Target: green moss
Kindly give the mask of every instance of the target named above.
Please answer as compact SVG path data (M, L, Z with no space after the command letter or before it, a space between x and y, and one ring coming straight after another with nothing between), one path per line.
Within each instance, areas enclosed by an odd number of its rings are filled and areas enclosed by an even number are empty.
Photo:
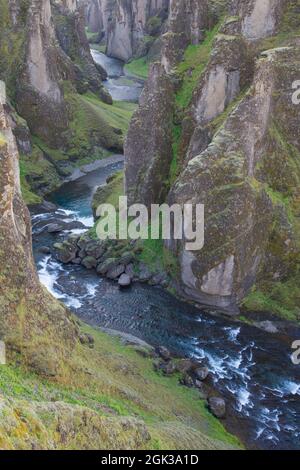
M25 177L23 176L22 176L20 177L22 194L24 201L27 205L38 204L42 202L42 197L39 196L31 191L30 187Z
M182 133L182 129L181 126L177 125L173 127L173 157L170 168L169 181L169 186L171 187L175 182L180 172L180 167L178 159L179 159L178 152L179 154L179 147Z
M29 4L29 0L20 0L20 12L18 16L18 27L12 27L9 9L9 2L6 0L0 0L0 78L6 82L7 90L8 94L13 98L14 98L16 87L16 81L21 71L23 64L25 53L25 39L26 31L25 26Z
M94 50L105 54L106 52L106 46L104 45L99 44L95 43L91 43L90 45L91 49L93 49Z
M178 385L178 376L169 378L157 374L153 368L152 360L138 355L133 348L124 346L121 341L83 324L81 331L92 335L95 341L94 350L79 345L72 355L73 363L69 374L66 367L65 375L56 382L44 379L14 364L0 367L0 388L3 397L13 400L23 400L29 404L33 402L41 403L58 402L86 407L102 416L133 416L143 420L151 434L151 440L146 447L150 449L185 449L225 447L239 448L240 444L237 439L226 432L221 423L208 412L205 402L199 399L198 392ZM50 418L49 412L45 411L42 418L48 423ZM2 431L1 425L6 421L2 414L0 429ZM35 431L31 428L29 432L31 436Z
M189 104L192 98L193 92L201 77L209 60L212 49L213 42L220 28L221 22L219 22L212 30L207 32L205 40L200 45L190 45L185 52L183 61L178 65L177 70L183 81L181 88L176 95L176 101L178 106L185 109Z
M299 16L300 0L290 0L287 4L285 13L280 23L280 29L278 33L274 36L267 38L261 42L261 50L266 50L271 49L288 44L292 39L300 37L300 20Z
M246 298L243 303L243 307L247 309L250 312L265 312L272 313L286 320L295 321L300 321L300 273L296 274L290 279L285 282L264 283L263 285L258 288L255 287L252 291Z
M6 140L4 135L0 132L0 147L4 146L5 144L6 146Z
M146 57L144 57L137 59L133 60L127 64L125 66L125 70L131 75L138 77L138 78L147 79L149 74L149 66L150 66L149 62Z

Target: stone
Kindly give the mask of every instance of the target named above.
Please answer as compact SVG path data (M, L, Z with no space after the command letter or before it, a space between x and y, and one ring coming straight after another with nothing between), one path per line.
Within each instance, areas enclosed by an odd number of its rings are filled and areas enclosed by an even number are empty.
M90 347L94 345L95 341L93 337L89 334L81 334L79 337L81 344L90 346Z
M126 266L132 263L134 259L134 257L133 253L129 252L126 252L121 256L120 260L120 264L122 264Z
M128 275L129 276L131 280L135 277L134 266L133 264L129 264L128 266L127 264L125 271L126 275Z
M176 365L172 362L171 361L167 363L162 363L160 367L160 369L163 373L164 375L169 376L170 376L176 373Z
M46 213L57 212L55 211L59 208L56 205L48 201L44 200L40 206L39 207L41 211Z
M202 381L196 380L194 384L198 391L199 391L199 395L202 400L206 400L209 398L210 392L208 388Z
M132 281L130 276L126 274L122 274L120 277L118 282L120 287L125 288L130 286Z
M81 262L81 263L86 269L90 270L97 267L97 261L94 257L90 256L86 256Z
M194 381L190 375L186 374L184 374L182 378L180 380L180 384L189 388L195 387L194 386Z
M102 243L100 242L91 241L85 245L84 249L87 255L95 258L98 260L102 257L105 252L105 250Z
M171 359L171 354L169 350L165 347L164 346L160 346L158 347L157 347L156 351L161 358L165 361L170 361Z
M202 381L206 380L209 374L209 369L206 367L200 367L202 368L197 368L194 370L194 374L197 379L197 380Z
M255 322L254 325L258 328L271 334L275 334L279 333L279 330L274 322L270 321L264 321L260 322Z
M67 241L66 241L62 243L58 243L54 244L53 249L54 247L54 253L57 260L65 264L69 263L75 259L77 254L77 247Z
M209 409L214 416L220 419L224 419L226 416L226 403L224 399L222 398L216 397L213 397L209 398L208 403Z
M142 263L140 264L140 268L138 276L140 282L147 282L151 279L152 275L152 274L147 266Z
M39 253L44 254L51 254L51 249L49 247L43 246L39 248L38 251Z
M63 224L53 223L48 225L47 228L48 233L58 233L63 231L64 229L64 228Z
M108 279L113 280L114 280L120 277L125 271L125 266L123 265L117 265L117 266L110 268L106 275Z
M101 275L106 275L108 272L109 271L117 266L118 266L118 260L115 258L109 258L104 261L104 262L99 264L97 268L97 273Z
M176 368L179 373L187 373L191 370L193 366L193 362L191 360L187 359L182 359L176 362Z

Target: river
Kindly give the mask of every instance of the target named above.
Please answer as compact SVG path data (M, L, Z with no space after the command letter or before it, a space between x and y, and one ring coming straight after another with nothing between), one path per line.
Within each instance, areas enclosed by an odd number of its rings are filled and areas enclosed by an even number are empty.
M67 235L67 233L56 235L43 230L44 226L58 219L82 221L87 227L92 226L91 199L96 187L104 183L107 177L122 168L122 162L113 162L65 185L50 196L50 200L60 206L55 213L32 213L34 255L41 281L55 297L61 300L81 319L94 326L109 328L132 334L154 345L164 345L176 354L204 360L213 374L214 385L228 401L228 429L237 432L249 448L268 449L300 449L300 366L293 365L291 359L291 345L293 340L300 339L300 328L289 328L282 334L270 334L252 326L210 314L177 299L163 290L141 284L135 284L129 290L120 291L117 284L101 278L94 273L79 266L59 264L51 254L45 254L40 251L41 247L52 247L54 243ZM121 65L117 60L105 58L110 77ZM132 98L131 90L129 98L121 80L118 100ZM140 92L140 81L136 85L136 93ZM73 233L81 233L77 228Z

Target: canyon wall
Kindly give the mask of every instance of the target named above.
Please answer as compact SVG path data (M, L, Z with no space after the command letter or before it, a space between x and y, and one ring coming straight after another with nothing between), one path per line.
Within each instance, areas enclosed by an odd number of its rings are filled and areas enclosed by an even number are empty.
M178 290L186 297L202 304L218 308L229 313L237 313L241 304L253 288L263 286L267 294L278 283L285 283L297 276L299 265L299 238L298 219L299 215L300 145L296 130L299 125L299 113L291 101L293 83L300 73L298 64L299 48L293 16L297 8L297 1L290 5L281 0L223 2L223 10L214 2L190 2L190 8L175 0L171 2L168 31L165 35L161 68L153 66L138 110L132 121L126 145L126 190L131 202L150 204L161 203L163 198L171 204L200 203L205 204L205 247L199 252L187 252L185 243L174 242L166 244L179 260ZM173 89L160 108L155 99L158 69L161 83L170 83ZM168 123L173 120L173 138L169 127L162 136L160 112L166 114ZM142 129L143 149L136 144ZM203 30L208 27L211 31L204 41ZM280 28L289 31L281 40Z
M69 174L80 159L95 159L97 155L101 158L107 153L107 149L123 151L123 138L118 127L107 122L103 109L107 105L112 105L113 101L102 81L107 78L104 69L93 61L85 31L85 19L83 6L72 0L11 0L0 4L0 78L6 82L14 132L21 155L27 157L21 159L22 171L22 184L39 194L44 194L53 189ZM28 201L32 202L38 199L30 193ZM89 102L86 93L92 94L94 102Z
M149 346L135 351L132 343L126 348L120 341L83 324L40 285L32 255L30 215L21 195L18 149L12 128L11 106L7 97L4 82L0 81L0 273L0 336L1 346L0 443L1 450L66 450L75 448L79 450L133 450L157 448L158 445L164 448L207 449L239 448L238 441L228 434L214 418L201 411L200 401L193 399L195 393L186 388L188 405L182 401L182 386L176 385L173 379L164 378L163 384L153 376L153 349ZM144 422L144 415L152 416L154 425ZM125 417L119 412L121 406L127 412ZM216 438L215 426L219 429Z
M50 296L39 283L32 255L31 240L31 228L29 212L22 199L20 186L19 157L15 140L11 127L11 121L6 102L6 92L4 83L0 81L0 159L1 163L0 182L0 238L2 242L0 253L1 268L0 303L0 337L6 344L9 357L16 353L22 354L22 359L30 366L44 375L55 376L59 371L61 361L66 360L66 351L70 354L76 342L77 334L77 328L72 318L65 308Z
M106 54L126 62L135 57L141 57L146 55L156 39L160 35L163 30L165 21L168 15L169 0L114 0L110 1L106 0L88 0L85 5L87 21L90 31L100 33L100 38L106 43Z

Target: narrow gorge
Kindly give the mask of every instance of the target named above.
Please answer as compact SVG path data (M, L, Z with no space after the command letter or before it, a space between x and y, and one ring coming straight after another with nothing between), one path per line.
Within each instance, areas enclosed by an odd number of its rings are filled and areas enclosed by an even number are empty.
M184 450L299 449L300 424L300 368L295 351L300 340L300 140L299 136L300 114L300 2L296 0L0 0L0 262L0 351L7 353L0 368L0 450ZM116 226L120 225L119 198L126 196L129 205L180 207L204 205L204 247L190 252L187 237L122 239L98 239L99 205L116 207Z

